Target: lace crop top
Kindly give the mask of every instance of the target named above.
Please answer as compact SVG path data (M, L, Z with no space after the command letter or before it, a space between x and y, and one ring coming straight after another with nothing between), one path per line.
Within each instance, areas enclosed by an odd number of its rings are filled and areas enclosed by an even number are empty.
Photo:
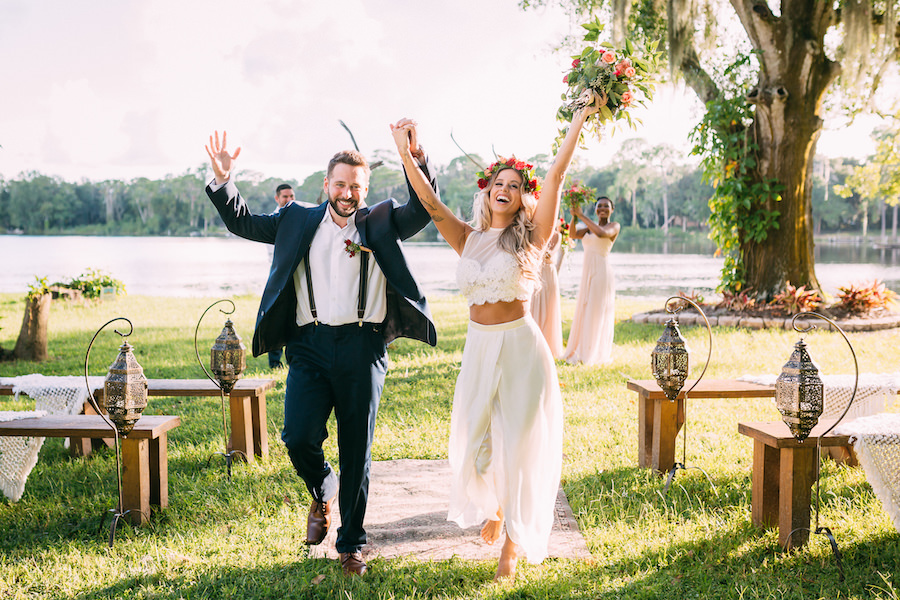
M483 232L473 231L468 236L457 269L457 283L462 294L466 296L469 305L503 302L509 302L515 300L529 300L533 293L533 284L524 278L514 256L500 249L497 244L502 228L492 229Z

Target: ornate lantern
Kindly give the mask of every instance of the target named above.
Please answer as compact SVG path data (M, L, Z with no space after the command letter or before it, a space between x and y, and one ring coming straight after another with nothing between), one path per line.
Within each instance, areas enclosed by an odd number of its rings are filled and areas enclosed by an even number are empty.
M805 344L801 338L795 345L794 351L776 381L776 404L791 432L798 441L804 441L816 425L824 407L824 386L818 375L818 370L807 352ZM799 318L814 317L828 322L832 328L839 332L850 349L853 360L855 372L854 384L850 399L840 417L825 430L816 436L815 500L815 521L812 533L823 535L828 538L840 572L840 580L844 578L841 556L835 539L830 529L819 524L821 442L843 419L850 410L857 392L859 375L858 362L853 347L843 330L831 319L815 312L802 312L794 315L791 324L796 332L805 333L815 328L814 324L802 329L795 324ZM807 528L799 528L790 532L785 543L785 547L790 544L795 532Z
M213 456L221 455L225 458L228 477L231 481L233 457L237 455L245 455L241 450L228 450L230 438L227 423L225 403L225 395L230 394L246 366L245 348L234 328L231 320L227 317L224 327L211 348L210 355L210 366L215 378L207 370L200 358L197 339L200 325L205 314L215 305L222 302L227 302L231 304L231 312L219 310L225 314L232 314L236 308L232 300L222 299L211 304L202 314L197 323L194 340L196 358L207 377L220 388L221 412L225 447L224 452L217 452L210 456L207 465Z
M651 354L651 369L656 380L668 399L675 400L683 387L689 372L689 350L684 339L680 333L676 311L671 318L667 320L664 331ZM666 310L669 310L667 301Z
M236 332L230 319L226 319L225 325L216 340L211 349L210 369L215 376L224 393L229 394L247 366L245 357L246 351L241 339Z
M139 419L148 402L148 385L141 366L137 361L132 351L132 347L127 341L123 341L117 357L110 366L104 382L104 407L110 419L114 422L120 436L127 436Z
M88 400L98 414L112 430L115 444L116 468L118 499L118 506L108 511L112 518L109 536L109 547L113 546L118 520L129 514L131 510L122 511L123 506L122 475L119 438L127 436L132 430L147 405L148 385L142 369L132 352L132 346L123 340L118 356L110 366L104 382L103 410L97 405L88 377L90 352L95 339L106 326L117 320L127 321L131 330L125 335L116 329L116 333L125 338L133 333L133 326L128 318L118 317L107 322L97 330L90 342L85 355L84 374ZM104 513L101 523L101 530L107 513Z
M776 406L794 437L799 441L805 440L816 425L823 411L824 387L818 369L811 359L804 342L801 338L795 345L794 350L786 363L776 381L776 393L775 398Z
M694 301L682 296L675 296L667 299L665 308L672 316L666 323L664 331L651 354L651 369L658 384L669 401L676 401L687 379L689 372L689 349L679 330L677 315L686 305L691 305L699 312L705 323L709 339L709 349L706 362L700 375L683 395L685 401L688 394L701 380L709 364L712 348L711 326L704 312ZM683 457L681 463L675 462L669 472L665 486L666 494L678 469L686 469L687 437L686 418L683 436ZM689 467L699 469L707 478L716 494L717 490L708 474L701 467ZM669 303L674 300L679 302L674 309L670 308Z

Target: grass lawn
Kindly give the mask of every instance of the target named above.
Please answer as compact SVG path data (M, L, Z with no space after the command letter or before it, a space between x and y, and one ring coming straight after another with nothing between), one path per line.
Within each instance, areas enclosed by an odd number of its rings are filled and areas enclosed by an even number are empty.
M19 503L0 498L0 600L43 598L321 598L325 599L458 598L897 598L900 587L900 538L860 469L823 463L820 523L831 528L841 549L846 579L842 582L825 536L814 535L803 551L786 553L778 546L776 530L758 530L750 523L751 440L737 433L738 420L779 420L773 400L693 400L687 404L688 464L704 467L720 491L716 497L700 470L680 471L669 495L662 495L663 479L637 466L636 395L625 388L626 378L649 379L650 352L663 327L630 323L629 315L656 307L657 303L618 301L614 362L601 367L558 365L566 413L563 484L593 559L586 561L549 559L539 566L521 564L514 583L491 584L495 563L466 561L418 562L412 558L372 560L366 577L346 579L335 562L309 558L303 540L309 497L290 465L280 440L284 372L269 372L265 356L249 359L246 377L275 377L283 382L268 397L270 461L237 466L230 484L219 461L206 468L206 459L222 447L219 398L151 398L145 414L179 414L184 424L171 433L169 444L170 507L141 529L121 524L112 550L106 546L106 532L98 532L99 518L116 500L113 452L103 449L87 459L70 459L61 439L47 439ZM431 299L440 339L436 348L400 339L394 346L372 454L376 460L445 458L453 388L462 352L467 316L466 303L454 296ZM87 343L102 324L118 315L130 318L136 328L129 340L148 378L204 377L194 355L193 337L197 319L213 300L127 296L108 303L76 305L54 302L50 319L50 361L0 363L0 377L24 374L82 375ZM707 379L779 372L798 336L792 332L717 328ZM898 330L848 334L857 352L861 373L898 372ZM838 333L815 331L805 337L822 373L853 373L849 351ZM20 295L0 294L0 347L13 348L25 306ZM104 375L121 341L109 326L97 339L91 353L91 375ZM258 298L236 297L235 327L249 347ZM215 309L205 316L199 343L204 359L225 318ZM708 349L705 329L685 328L696 370L701 368ZM30 401L0 398L0 410L27 410ZM574 310L570 299L562 304L566 333ZM336 461L333 425L326 452Z

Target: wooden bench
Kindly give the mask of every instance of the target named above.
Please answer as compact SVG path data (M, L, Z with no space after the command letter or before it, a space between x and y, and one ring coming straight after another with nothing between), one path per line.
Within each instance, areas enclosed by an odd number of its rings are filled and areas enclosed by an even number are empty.
M817 470L816 449L818 437L832 425L835 421L820 421L803 442L797 441L783 421L769 422L738 422L738 432L754 439L752 475L752 523L761 527L777 526L779 530L779 543L786 548L803 546L808 540L810 524L812 492ZM831 433L821 439L822 449L849 444L849 437ZM791 530L800 529L791 536Z
M682 392L675 401L669 401L655 380L627 380L627 388L638 393L638 462L640 467L656 469L659 473L668 473L675 464L676 438L685 421L684 390L688 390L694 384L694 380L688 380L685 384ZM702 379L688 396L693 399L746 398L775 397L775 388L737 380L712 380Z
M246 455L248 461L252 461L255 456L264 459L268 458L268 435L266 419L266 392L274 388L277 382L272 379L240 379L229 396L229 405L231 425L231 449L242 452ZM148 395L160 397L197 397L220 396L219 388L209 379L148 379ZM71 439L70 451L75 455L85 455L90 453L91 449L90 439ZM0 386L0 396L13 394L11 385ZM103 388L99 387L93 391L95 398L102 399Z
M121 511L131 511L127 516L132 523L140 525L149 520L151 504L163 509L168 506L168 471L167 432L181 424L180 417L147 415L141 417L127 437L121 439L123 504ZM83 415L65 416L53 415L48 416L0 422L0 436L68 437L101 438L111 435L110 426L98 415Z

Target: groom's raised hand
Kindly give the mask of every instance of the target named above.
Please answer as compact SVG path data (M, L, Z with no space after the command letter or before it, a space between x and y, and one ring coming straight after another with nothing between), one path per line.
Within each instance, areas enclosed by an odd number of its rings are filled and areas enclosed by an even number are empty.
M235 161L241 152L240 146L230 155L226 148L227 144L227 132L223 131L222 137L220 145L218 130L209 139L209 145L205 146L207 152L210 158L212 167L216 178L216 183L220 185L228 181Z

